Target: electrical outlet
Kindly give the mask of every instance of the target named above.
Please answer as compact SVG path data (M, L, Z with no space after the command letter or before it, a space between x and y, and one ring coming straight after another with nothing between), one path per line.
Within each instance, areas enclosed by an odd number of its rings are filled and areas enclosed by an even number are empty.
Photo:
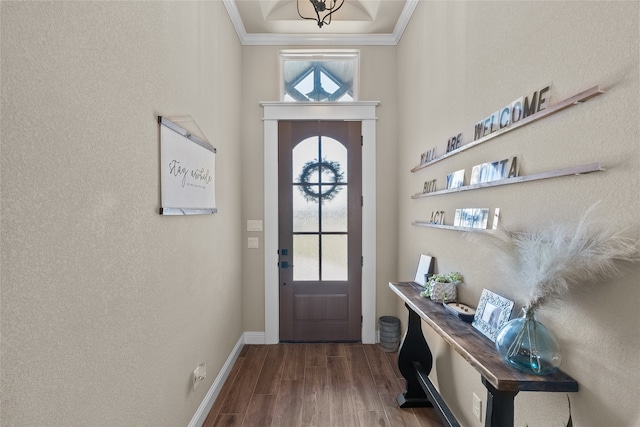
M199 365L200 371L202 378L202 379L206 379L207 378L206 363L203 363Z
M477 396L475 392L473 394L473 412L476 417L477 417L478 421L482 422L482 413L481 409L482 407L482 403L481 399Z
M193 375L192 379L193 383L193 390L195 391L197 389L200 382L200 376L201 378L200 372L200 368L199 366L193 371Z
M259 248L259 239L256 237L248 237L248 248Z
M206 378L206 364L204 363L202 364L201 364L193 371L193 375L192 379L193 383L193 390L195 391L199 385L200 382Z

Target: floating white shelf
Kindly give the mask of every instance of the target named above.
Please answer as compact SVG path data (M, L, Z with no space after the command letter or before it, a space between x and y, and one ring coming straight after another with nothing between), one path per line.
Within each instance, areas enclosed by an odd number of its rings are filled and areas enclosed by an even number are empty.
M493 230L488 229L474 228L454 226L450 225L436 224L431 223L427 221L412 221L412 225L416 226L442 229L458 231L481 232L492 232Z
M600 90L598 86L593 87L555 104L541 111L531 115L505 128L468 143L435 159L412 168L410 172L415 172L464 151L479 145L489 140L526 125L588 100L605 92Z
M577 175L607 170L597 163L587 165L568 168L549 171L523 176L509 178L491 182L464 186L452 189L448 189L424 193L419 193L415 194L410 198L415 199L446 194L480 189L519 183L565 176Z

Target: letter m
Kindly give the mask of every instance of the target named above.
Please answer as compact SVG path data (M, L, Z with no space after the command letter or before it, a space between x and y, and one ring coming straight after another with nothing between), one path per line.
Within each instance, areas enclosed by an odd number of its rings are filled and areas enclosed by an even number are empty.
M529 98L525 96L524 103L523 118L528 117L528 116L533 114L536 112L537 104L537 99L538 93L537 91L532 95L532 99L530 104L529 102Z

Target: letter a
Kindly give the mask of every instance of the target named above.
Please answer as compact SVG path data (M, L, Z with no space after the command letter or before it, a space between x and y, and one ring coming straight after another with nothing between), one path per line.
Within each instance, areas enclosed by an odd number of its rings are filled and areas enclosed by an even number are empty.
M510 168L508 176L508 178L515 177L519 176L518 175L518 166L517 157L513 157Z

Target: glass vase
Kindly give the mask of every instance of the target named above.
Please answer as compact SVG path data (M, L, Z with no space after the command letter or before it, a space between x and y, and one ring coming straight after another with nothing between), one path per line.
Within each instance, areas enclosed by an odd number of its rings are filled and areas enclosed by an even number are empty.
M559 344L553 334L541 323L537 319L537 310L530 310L525 307L523 311L523 316L509 321L499 330L495 342L498 352L505 361L512 366L524 372L539 375L550 374L559 368L562 358Z

